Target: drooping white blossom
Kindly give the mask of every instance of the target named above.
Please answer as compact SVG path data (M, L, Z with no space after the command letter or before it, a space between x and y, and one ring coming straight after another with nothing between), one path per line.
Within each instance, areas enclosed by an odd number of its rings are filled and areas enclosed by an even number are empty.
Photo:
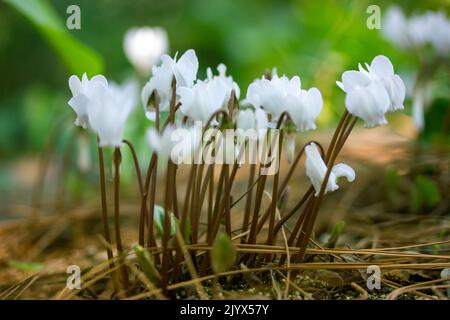
M194 50L193 49L189 49L177 60L176 54L173 59L167 55L163 55L161 58L162 63L158 66L153 66L152 71L152 75L150 79L143 88L141 94L142 104L146 107L150 96L153 91L156 91L159 102L160 111L168 111L172 97L172 83L174 78L176 81L176 88L185 87L192 87L197 76L198 66L198 60Z
M153 65L158 62L162 55L166 53L168 49L168 37L166 31L160 27L142 27L138 28L131 28L126 32L123 45L125 54L132 65L143 75L149 75Z
M137 88L136 83L129 81L120 86L113 83L110 84L98 82L93 85L93 93L88 105L88 116L90 125L93 131L98 135L100 147L120 147L122 143L124 127L127 119L136 103L137 99Z
M345 71L342 76L342 82L337 81L337 85L347 94L345 102L347 110L352 114L363 119L367 128L387 124L385 113L403 109L403 104L405 96L405 86L402 80L394 71L392 64L387 57L379 55L375 57L370 65L366 64L367 71L359 64L359 71L353 70Z
M306 159L305 165L306 167L306 173L310 180L315 190L315 196L318 196L327 171L327 167L320 154L316 144L312 143L305 147ZM328 192L337 190L339 187L336 180L340 177L345 177L350 182L354 181L355 177L355 171L349 166L340 162L339 164L334 165L330 173L325 190L325 194Z
M107 86L107 82L106 78L102 75L97 75L93 77L89 80L85 72L81 80L75 75L71 76L68 81L70 90L71 90L73 97L69 100L68 104L76 113L77 117L74 123L78 126L82 127L85 129L89 128L88 110L87 110L89 101L94 93L93 87L97 84L101 84Z

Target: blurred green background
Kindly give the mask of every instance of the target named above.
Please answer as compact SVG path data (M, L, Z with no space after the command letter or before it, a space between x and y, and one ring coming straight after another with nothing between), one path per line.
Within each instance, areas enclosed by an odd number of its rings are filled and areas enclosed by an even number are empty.
M441 9L448 13L450 1L355 1L221 0L160 0L142 1L83 0L25 1L9 0L0 2L0 50L1 54L0 103L0 190L3 202L9 196L13 178L10 168L18 159L36 154L43 149L54 127L60 123L71 123L76 116L67 105L70 93L67 83L68 77L75 72L80 76L83 70L91 74L99 72L119 82L135 74L123 51L123 36L130 27L143 26L161 26L168 31L171 55L192 48L196 50L200 63L200 78L205 77L207 66L213 67L222 62L226 64L229 72L241 88L241 99L245 94L248 84L254 79L261 76L265 69L277 67L279 74L300 75L304 87L316 86L322 91L325 103L324 110L319 121L322 127L332 124L344 108L343 95L335 84L344 70L356 68L359 62L370 62L375 55L384 54L391 58L398 72L407 79L413 75L417 67L417 57L408 52L399 51L383 38L379 30L367 29L366 22L369 15L366 11L369 5L378 4L382 11L396 3L407 13ZM140 107L126 130L142 149L145 120ZM68 15L65 10L72 4L77 4L81 9L81 30L67 30L64 25ZM448 88L448 75L443 78L443 96ZM410 113L410 102L404 104Z

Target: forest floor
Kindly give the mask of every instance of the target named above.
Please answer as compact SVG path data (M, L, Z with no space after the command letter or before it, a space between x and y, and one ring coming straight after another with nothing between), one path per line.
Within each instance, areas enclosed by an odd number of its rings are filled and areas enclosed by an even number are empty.
M351 136L338 160L350 164L357 171L357 180L351 184L343 182L339 190L327 196L321 208L306 260L296 270L288 265L280 268L277 263L261 265L266 271L249 271L247 266L240 265L234 273L202 281L201 285L207 297L215 299L448 299L450 283L441 278L441 271L450 266L450 194L444 190L450 190L450 159L448 150L419 149L412 143L407 133L394 133L382 128L377 131L359 130ZM47 299L51 298L108 299L112 297L111 283L97 274L86 280L98 279L82 291L73 292L61 291L66 287L68 265L78 265L86 275L105 261L106 255L100 235L102 231L98 199L91 199L85 203L50 214L43 209L37 211L25 205L16 206L17 218L0 222L0 299ZM136 199L122 200L123 241L131 248L137 237L137 213L140 208ZM439 201L431 206L411 201L414 196L414 183L416 175L424 175L431 179L441 191ZM303 167L301 165L290 187L288 206L305 190L306 184ZM198 288L189 278L172 294L179 299L197 298ZM381 271L381 288L371 290L366 286L371 273L366 268L371 265L379 266ZM330 242L330 235L337 224L343 226L342 231L334 234L335 239ZM287 250L281 237L273 250ZM246 177L245 168L239 176ZM285 229L289 233L289 223Z

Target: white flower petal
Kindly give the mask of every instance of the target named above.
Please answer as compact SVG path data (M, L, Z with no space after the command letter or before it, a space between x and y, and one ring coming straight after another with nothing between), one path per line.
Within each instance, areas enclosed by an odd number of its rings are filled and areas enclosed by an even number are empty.
M176 66L174 70L174 74L176 78L178 86L188 86L188 87L192 86L196 78L199 64L198 59L193 49L189 49L184 53L176 63Z
M305 165L306 169L306 173L310 180L315 190L315 196L319 195L323 181L325 177L327 171L327 167L322 158L317 147L314 143L312 143L305 147L306 159ZM343 164L336 164L332 169L329 176L325 190L325 194L330 191L336 191L339 187L336 182L337 182L337 177L343 176L347 177L348 181L353 181L355 177L355 174L352 168L347 165Z
M340 163L333 166L332 171L335 174L336 178L342 177L346 177L347 181L352 182L355 180L356 174L355 176L355 171L349 166L346 164Z
M369 128L370 127L387 124L387 121L384 115L389 105L389 100L385 89L380 85L375 83L368 87L358 87L348 93L346 97L345 102L348 112L358 117L362 118L365 122L365 126Z
M73 96L75 96L81 93L82 89L82 85L80 79L75 75L71 75L68 81L70 90L71 90Z
M342 83L344 87L344 92L348 92L352 90L358 86L366 86L369 84L370 80L366 75L358 71L351 70L349 71L345 71L342 76Z
M156 129L152 127L147 130L147 135L146 133L147 140L150 146L154 151L158 153L161 149L161 139Z
M391 62L387 57L382 55L378 55L373 59L371 64L370 66L372 71L380 77L390 77L394 76L394 70L393 66Z

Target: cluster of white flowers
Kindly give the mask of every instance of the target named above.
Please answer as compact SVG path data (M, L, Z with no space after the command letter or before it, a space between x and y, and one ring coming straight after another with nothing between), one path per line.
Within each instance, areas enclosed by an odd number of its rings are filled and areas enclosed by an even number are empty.
M408 18L399 7L395 6L389 8L383 19L382 27L382 31L385 37L400 48L407 49L429 45L440 55L447 55L450 51L450 21L444 11L427 11L422 14L415 14Z
M229 77L226 76L226 69L225 65L221 64L218 67L219 75L213 76L210 68L208 68L208 78L204 80L199 80L191 87L181 87L179 91L180 100L181 104L180 108L182 113L195 121L206 122L214 112L218 111L219 109L226 108L231 96L232 91L234 91L236 98L239 98L240 91L238 85L233 81L231 76Z
M176 103L180 106L175 113L175 120L160 131L150 127L147 132L148 143L157 154L164 158L173 157L173 149L180 148L176 154L182 158L187 157L201 145L201 129L199 135L197 123L201 123L200 130L209 120L211 126L218 127L218 121L212 117L219 109L227 113L230 99L240 100L240 89L230 76L226 76L226 65L220 64L217 68L219 74L214 76L210 68L207 72L207 79L197 80L198 60L193 49L186 51L178 60L163 54L160 65L154 65L152 76L142 90L141 96L143 105L147 107L151 95L158 101L160 111L168 111ZM228 120L227 128L232 124L236 132L250 130L258 132L254 139L261 142L269 130L274 130L273 124L283 113L287 113L298 132L316 129L315 122L323 107L322 96L318 88L302 89L300 79L297 75L290 79L284 75L280 77L274 71L271 79L262 78L254 80L248 87L246 97L239 105L247 107L238 109ZM134 83L126 83L121 86L110 84L103 75L97 75L90 79L84 74L81 80L76 76L70 76L69 83L73 96L69 104L77 114L76 125L91 129L99 138L100 147L111 146L120 148L126 120L136 102L136 87ZM405 92L403 81L396 75L389 59L383 56L376 56L370 65L366 64L367 71L360 64L359 71L345 71L338 85L346 92L346 105L348 112L363 119L368 127L386 124L385 113L402 109ZM322 181L326 173L326 165L319 153L315 144L311 144L306 147L306 171L318 195ZM326 191L333 191L338 188L336 181L337 177L344 176L351 182L355 177L354 170L342 163L333 167ZM293 152L292 138L287 149ZM292 136L291 129L288 136Z
M246 101L256 108L262 108L274 118L272 119L277 119L283 112L287 112L295 124L298 131L312 130L316 129L315 121L322 109L323 103L322 97L320 91L316 88L312 88L308 90L301 89L301 82L299 77L295 76L291 79L285 76L279 77L275 71L270 80L264 78L256 80L250 85L247 92Z

